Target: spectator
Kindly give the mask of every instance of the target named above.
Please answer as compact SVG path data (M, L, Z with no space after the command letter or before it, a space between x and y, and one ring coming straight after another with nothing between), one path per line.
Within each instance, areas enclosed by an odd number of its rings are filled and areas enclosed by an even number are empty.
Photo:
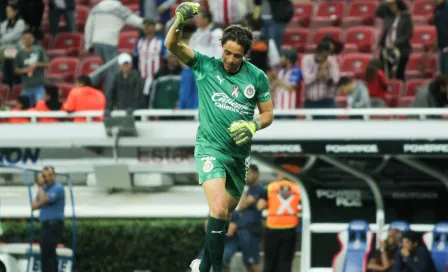
M55 37L58 32L59 22L61 15L63 15L68 28L68 32L76 32L76 22L75 17L76 13L75 0L49 0L49 12L50 30L50 34Z
M100 57L105 65L107 63L118 55L118 40L120 32L124 25L131 25L139 28L143 28L143 19L135 14L127 7L122 4L121 1L111 0L103 0L92 8L88 17L85 27L85 50L88 51L93 47L95 51ZM113 79L118 70L117 65L112 65L107 71L105 86L105 92L107 96L112 89ZM98 86L100 82L100 74L97 77L93 79L95 85Z
M145 35L144 37L140 38L136 44L135 53L137 58L138 68L141 76L145 81L143 90L143 94L148 97L150 89L154 77L161 67L162 65L162 58L166 51L164 44L163 38L159 36L156 36L155 29L155 21L151 19L145 19L143 22L143 31Z
M76 81L76 87L70 91L66 102L62 105L62 110L70 112L87 111L104 111L106 104L106 100L104 94L99 90L93 88L90 78L86 75L80 75ZM75 117L73 122L86 122L86 117ZM104 117L96 117L92 119L95 121L102 121Z
M249 52L248 58L250 62L263 71L269 74L271 69L275 67L280 64L280 57L278 49L273 39L269 39L262 34L261 30L261 26L262 22L261 19L255 20L252 15L247 15L247 23L248 27L252 32L254 39L254 41Z
M394 272L395 270L394 263L395 265L395 257L398 251L398 246L400 238L400 231L396 229L392 229L388 231L387 239L380 242L380 246L379 250L375 250L369 258L367 266L367 272Z
M274 93L274 105L275 109L284 109L284 110L296 108L296 102L297 90L301 83L302 79L302 73L300 69L296 64L297 60L297 52L293 49L285 49L287 50L282 50L280 63L281 67L276 75L273 79Z
M45 95L44 99L39 101L36 105L34 109L36 111L41 111L45 112L54 111L60 111L62 106L62 104L59 100L59 90L56 86L52 85L47 85L45 88ZM39 122L43 123L58 122L58 118L39 118L38 121Z
M181 81L179 93L179 97L178 108L181 109L198 109L198 91L194 76L191 70L186 66L184 66L181 73Z
M411 107L418 108L443 108L448 103L447 99L448 93L448 80L446 76L438 76L429 83L430 84L425 84L417 88L417 91L413 102Z
M3 21L0 26L0 43L1 47L0 54L0 65L3 69L3 82L4 82L11 87L15 83L20 83L20 77L14 74L14 58L16 57L19 45L20 45L20 40L25 29L25 24L24 20L20 18L19 13L18 7L14 4L9 4L6 9L6 14L7 20Z
M166 60L167 65L160 69L156 75L152 85L150 94L149 107L155 109L173 109L177 108L177 102L179 98L180 77L182 70L179 59L167 51Z
M262 229L262 214L257 208L257 201L259 200L265 189L259 182L259 170L256 165L250 164L246 181L246 185L248 186L247 190L242 196L239 205L238 210L240 217L237 223L238 228L237 233L240 247L242 251L244 263L247 271L256 272L261 272L260 259L260 248Z
M321 43L317 46L315 54L305 55L302 61L302 68L305 90L304 88L305 96L305 108L335 108L335 101L336 89L340 76L339 66L334 58L329 58L331 51L330 45L327 43Z
M109 111L114 110L129 110L133 111L140 108L141 99L142 95L143 84L140 76L137 71L133 69L132 58L130 54L126 53L121 53L118 58L118 63L120 67L120 72L115 76L115 80L112 89L111 93L107 97L107 105L106 107Z
M411 50L410 40L411 40L413 33L413 22L408 8L403 0L387 0L379 5L375 12L376 17L383 19L383 28L379 44L381 48L381 58L384 68L389 79L398 79L405 80L405 72Z
M426 246L421 242L421 236L417 233L413 231L409 231L404 233L402 237L402 246L398 252L396 256L396 260L395 269L396 272L436 272L435 265L429 252Z
M32 211L40 209L39 220L41 225L39 241L41 253L40 255L42 270L42 272L54 272L58 271L58 263L56 250L57 246L61 241L63 236L64 224L65 192L63 185L57 180L54 168L50 166L48 167L44 167L38 177L38 186L39 190L36 199L32 204Z
M34 34L29 30L24 31L22 36L23 48L20 48L15 59L15 73L21 75L22 94L29 97L31 107L34 107L37 101L43 99L44 93L44 86L45 82L44 73L44 69L48 67L48 56L44 49L39 45L34 44Z
M366 68L365 78L369 92L371 104L371 107L376 108L383 108L387 106L386 100L386 96L388 92L388 88L387 79L384 72L381 68L381 61L379 60L375 59L370 62Z
M289 0L255 0L254 2L255 4L253 16L254 19L260 19L260 14L262 13L261 19L263 20L263 34L267 37L273 39L277 47L277 48L281 48L283 37L285 31L286 25L290 22L293 17L294 13L294 8L292 2Z
M176 4L177 0L140 0L140 14L145 18L150 18L156 22L158 22L156 25L156 31L162 30L164 25L170 20L171 14L171 7Z
M43 19L45 4L44 6L43 0L19 0L20 13L25 22L29 29L33 34L36 40L39 41L43 39L44 35L43 31L41 30L41 26Z
M212 15L213 21L217 24L222 27L226 27L231 24L238 24L243 22L247 14L251 13L251 9L255 0L208 0L209 9Z
M434 23L436 27L437 33L437 43L434 44L434 48L428 52L427 56L431 56L438 48L439 52L440 73L443 75L448 76L448 4L446 0L434 0L435 5L434 14Z
M327 36L326 36L320 41L323 43L328 43L330 46L330 51L331 51L330 55L335 58L336 58L338 64L341 65L342 65L343 61L343 55L341 55L341 53L344 47L344 44L341 42L337 40L333 39L333 37L329 35Z
M194 19L196 24L197 29L192 35L189 41L189 46L193 49L203 54L214 57L219 58L222 56L222 49L220 40L223 33L222 29L215 24L212 20L212 16L210 12L205 10L201 9L198 14Z
M340 80L338 84L338 88L344 93L348 94L348 108L370 108L370 100L368 90L364 83L358 80L353 80L352 78L344 76Z
M16 107L11 110L13 111L28 111L30 110L30 106L29 97L27 96L22 95L17 98L17 102ZM9 122L12 123L28 123L30 122L30 118L17 117L15 118L9 118Z

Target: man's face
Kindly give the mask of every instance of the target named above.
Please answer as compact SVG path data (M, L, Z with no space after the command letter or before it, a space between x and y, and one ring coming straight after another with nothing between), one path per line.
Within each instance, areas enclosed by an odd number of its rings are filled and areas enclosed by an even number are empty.
M410 242L412 241L406 238L403 238L402 240L402 244L403 248L407 249L410 252L415 252L413 251L417 248L418 244L416 242L414 243Z
M395 247L397 246L399 241L398 240L398 231L393 229L389 231L387 237L387 241L388 245L393 246L391 247Z
M259 178L259 173L256 171L252 169L249 169L248 172L247 179L246 183L249 185L253 184L257 182Z
M154 35L155 31L155 25L153 24L144 24L143 29L143 31L146 36L150 36Z
M330 54L330 51L324 51L322 52L316 53L315 56L316 60L320 63L321 63L325 62Z
M207 27L209 23L208 21L202 13L201 12L196 16L195 17L195 21L196 25L198 28L202 28Z
M228 41L222 46L223 50L222 61L223 61L224 69L229 73L236 73L239 69L241 65L244 55L244 47L238 44L234 41Z
M50 184L54 182L55 180L55 173L50 169L43 169L42 171L42 175L45 184Z
M24 34L22 37L23 44L27 47L33 46L32 45L34 41L34 38L32 34L26 33L28 34Z
M128 63L123 63L125 64L121 64L120 67L120 71L123 73L127 74L131 72L132 68L132 64Z

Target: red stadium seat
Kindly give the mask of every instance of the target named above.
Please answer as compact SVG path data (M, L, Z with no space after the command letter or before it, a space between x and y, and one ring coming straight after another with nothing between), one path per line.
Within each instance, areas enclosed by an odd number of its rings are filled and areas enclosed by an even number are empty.
M389 80L388 85L389 83L389 91L387 95L386 96L386 100L387 104L391 107L396 107L398 102L399 97L401 97L403 93L403 90L404 84L401 80L391 79L393 80Z
M139 4L139 0L121 0L122 4L127 6L130 5L135 4Z
M413 52L419 52L426 51L431 47L432 47L436 40L436 30L434 26L416 26L418 27L414 27L414 31L413 36L411 40L411 44L413 49Z
M344 49L346 53L352 52L356 52L371 53L372 49L372 45L374 44L374 31L373 27L363 26L356 26L348 29L346 33Z
M89 5L89 0L76 0L76 5L85 5L85 6Z
M366 68L368 64L371 60L372 58L371 54L353 53L351 54L345 54L343 59L343 63L341 69L341 75L351 76L352 77L361 78L364 76Z
M81 64L80 66L79 75L88 75L103 65L103 62L101 58L97 56L91 56L83 59Z
M124 32L120 33L118 45L118 50L121 52L127 52L132 54L134 51L134 49L139 37L139 35L138 31L126 31L128 32Z
M412 54L409 60L406 71L406 79L425 78L432 78L436 74L437 70L437 61L435 55L429 57L425 57L425 54Z
M46 77L54 82L74 82L75 76L78 70L79 62L79 58L69 57L59 57L50 61L49 67L47 71Z
M428 24L433 21L432 20L434 9L434 5L433 0L416 0L413 7L412 12L412 18L414 25L424 25Z
M282 44L286 46L289 46L294 48L299 52L304 52L307 44L309 35L309 31L307 29L301 28L287 28L284 33L283 38L283 40Z
M40 46L46 50L50 49L53 43L53 37L51 35L47 34L45 35L44 35L43 39L39 42Z
M376 1L362 0L360 1L355 1L350 4L348 16L342 19L342 26L345 27L364 25L373 25L375 20L374 14L378 4Z
M85 6L81 6L80 5L76 6L76 27L77 31L82 32L84 32L85 25L90 11L89 12L89 8Z
M65 57L70 56L78 57L82 49L84 36L79 33L58 33L54 39L51 49L47 50L47 53L50 58L60 57L65 56Z
M9 87L7 85L1 84L0 87L0 99L4 101L5 102L9 100Z
M405 97L401 97L398 99L398 103L397 108L409 108L412 104L414 100L414 97L412 96L403 96Z
M294 3L294 18L291 20L301 26L308 27L310 24L310 22L314 12L314 4L309 2L297 2L299 3Z
M19 96L20 96L22 92L22 88L20 84L16 85L14 85L12 89L12 93L11 91L9 100L17 100Z
M340 41L342 40L343 32L341 28L335 27L322 27L315 31L312 43L307 45L306 47L306 51L309 52L314 52L314 51L316 47L325 36L330 36L334 39Z
M59 100L64 101L66 100L70 91L74 88L75 88L75 85L68 83L59 83L55 85L58 87L59 91Z
M312 18L311 22L311 26L314 28L328 26L333 26L340 25L342 18L344 14L345 6L345 2L339 1L330 1L326 2L320 2L318 5L316 16Z
M345 95L339 95L335 97L335 101L337 109L338 108L347 108L348 104L348 97Z
M422 85L427 83L429 81L426 79L411 79L413 80L408 80L406 83L404 91L405 91L404 96L415 96L418 87Z

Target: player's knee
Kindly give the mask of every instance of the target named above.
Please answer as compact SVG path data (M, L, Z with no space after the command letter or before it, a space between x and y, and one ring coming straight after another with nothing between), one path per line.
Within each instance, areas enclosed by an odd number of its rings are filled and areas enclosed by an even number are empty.
M212 206L214 207L210 207L210 212L212 217L219 219L227 219L228 210L225 204L223 205L218 203L215 205Z

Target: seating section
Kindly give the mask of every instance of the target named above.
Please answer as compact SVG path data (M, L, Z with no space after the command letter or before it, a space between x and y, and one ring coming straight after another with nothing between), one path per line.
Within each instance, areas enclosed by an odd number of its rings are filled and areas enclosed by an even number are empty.
M373 239L373 234L369 227L367 222L362 220L354 220L349 223L347 230L339 233L338 236L338 240L340 244L340 251L334 256L332 267L334 272L366 271L367 259L372 247Z
M433 231L423 234L423 240L426 245L430 251L432 257L436 266L437 272L445 272L447 267L448 261L448 221L444 222L440 222L435 225Z

